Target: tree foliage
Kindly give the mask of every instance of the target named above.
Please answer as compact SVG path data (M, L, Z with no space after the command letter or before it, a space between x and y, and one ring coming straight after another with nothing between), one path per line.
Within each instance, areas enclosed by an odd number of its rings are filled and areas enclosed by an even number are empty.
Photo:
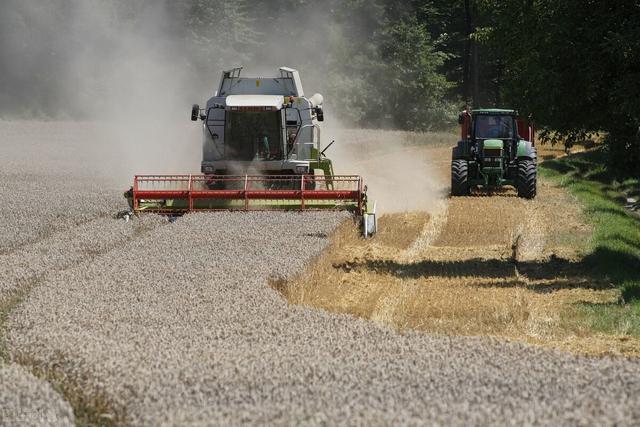
M331 40L329 79L332 83L331 93L340 98L347 117L363 125L371 127L388 127L410 129L426 129L443 126L453 115L446 93L450 85L441 71L446 55L438 50L426 25L418 20L418 9L407 8L400 12L387 3L379 1L360 2L355 1L348 4L352 9L342 10L335 20L336 24Z
M638 113L640 88L640 6L637 1L602 2L594 0L570 0L559 2L549 0L521 1L511 0L502 2L487 1L484 5L485 10L491 10L496 18L495 23L490 29L486 42L500 57L505 66L504 97L523 112L532 113L540 124L559 133L569 145L589 132L606 131L611 165L622 174L640 174L640 117Z

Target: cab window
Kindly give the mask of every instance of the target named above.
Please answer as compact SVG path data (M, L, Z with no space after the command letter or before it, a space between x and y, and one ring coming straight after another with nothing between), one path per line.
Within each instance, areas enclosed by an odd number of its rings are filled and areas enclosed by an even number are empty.
M514 136L513 118L510 116L482 115L478 115L475 120L476 124L475 134L476 138L483 139L488 139L495 138L502 139L513 138Z

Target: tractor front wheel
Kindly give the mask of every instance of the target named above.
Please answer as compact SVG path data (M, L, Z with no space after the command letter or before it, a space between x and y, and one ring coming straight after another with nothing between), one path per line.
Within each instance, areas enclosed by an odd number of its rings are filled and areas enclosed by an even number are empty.
M451 167L451 196L464 196L469 195L470 189L468 179L468 162L465 160L452 160Z
M533 199L536 195L537 181L537 165L535 160L522 160L518 162L517 192L518 197L529 199Z

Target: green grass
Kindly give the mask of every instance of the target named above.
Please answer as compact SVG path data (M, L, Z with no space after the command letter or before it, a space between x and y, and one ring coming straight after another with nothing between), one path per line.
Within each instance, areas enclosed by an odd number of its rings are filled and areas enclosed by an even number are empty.
M588 219L594 227L594 232L583 262L589 273L599 277L605 277L620 290L620 301L616 304L584 304L579 309L581 319L592 329L609 333L618 333L640 337L640 219L629 212L623 205L627 197L640 198L640 179L627 179L619 182L606 167L604 153L599 149L544 162L540 164L540 175L562 185L578 198L583 205Z
M628 304L581 304L578 308L578 316L564 320L568 323L578 324L586 329L611 334L629 336L640 337L640 304L633 302Z

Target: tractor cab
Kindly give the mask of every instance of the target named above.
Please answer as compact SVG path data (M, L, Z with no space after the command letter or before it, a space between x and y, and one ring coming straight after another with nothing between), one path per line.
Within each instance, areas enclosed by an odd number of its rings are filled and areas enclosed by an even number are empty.
M461 112L459 116L459 123L461 126L461 139L474 141L486 139L520 139L528 141L535 142L535 129L531 120L526 120L518 115L517 111L505 109L481 109L477 110L466 110Z

